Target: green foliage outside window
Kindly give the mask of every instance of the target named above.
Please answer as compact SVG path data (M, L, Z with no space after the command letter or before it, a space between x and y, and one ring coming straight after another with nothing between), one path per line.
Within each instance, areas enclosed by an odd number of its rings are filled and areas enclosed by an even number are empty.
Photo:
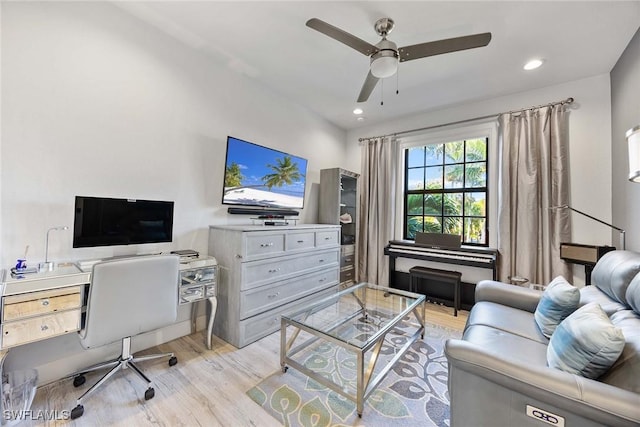
M487 236L487 138L479 138L410 148L405 151L406 164L405 175L405 238L414 240L416 232L448 233L462 235L464 244L488 245Z

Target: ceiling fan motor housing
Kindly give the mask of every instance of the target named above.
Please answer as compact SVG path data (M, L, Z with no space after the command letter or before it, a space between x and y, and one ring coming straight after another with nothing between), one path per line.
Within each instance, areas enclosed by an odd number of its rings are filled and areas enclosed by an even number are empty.
M395 43L384 38L376 45L379 50L371 56L370 68L372 75L378 78L384 78L392 76L396 73L398 65L398 51Z

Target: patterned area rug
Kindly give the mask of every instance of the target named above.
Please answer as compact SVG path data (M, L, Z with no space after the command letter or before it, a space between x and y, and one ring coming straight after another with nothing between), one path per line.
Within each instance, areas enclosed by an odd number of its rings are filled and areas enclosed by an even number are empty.
M449 426L449 403L447 387L447 365L443 346L447 338L459 338L460 332L433 325L426 324L425 339L416 341L397 363L366 401L362 418L357 417L356 404L292 368L285 373L279 371L271 375L247 392L248 396L285 426L311 426L315 427L334 426ZM350 389L355 390L355 356L342 348L328 344L320 344L305 356L304 365ZM407 339L401 334L387 339L382 349L377 367L392 357L396 348L401 346Z

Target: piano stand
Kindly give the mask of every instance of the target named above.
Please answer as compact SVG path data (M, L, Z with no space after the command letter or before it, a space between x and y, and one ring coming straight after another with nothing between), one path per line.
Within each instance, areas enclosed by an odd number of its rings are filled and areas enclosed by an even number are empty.
M427 294L425 287L419 287L418 285L431 282L446 283L454 286L454 302L453 300L454 314L456 317L460 308L461 284L462 273L455 271L441 270L419 266L415 266L409 270L410 280L409 288L410 292Z

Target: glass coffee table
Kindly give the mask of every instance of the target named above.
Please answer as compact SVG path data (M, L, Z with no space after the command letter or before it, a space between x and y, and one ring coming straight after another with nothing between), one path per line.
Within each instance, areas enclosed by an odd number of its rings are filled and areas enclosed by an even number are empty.
M394 365L417 339L424 337L425 296L392 288L382 287L367 283L361 283L320 300L315 301L306 307L281 317L281 338L280 361L283 372L292 367L339 394L355 402L358 415L362 416L364 403ZM337 383L331 375L314 369L313 357L331 345L340 347L355 354L355 384ZM384 343L392 348L393 357L377 366ZM401 340L385 340L388 334L390 338L401 334Z

